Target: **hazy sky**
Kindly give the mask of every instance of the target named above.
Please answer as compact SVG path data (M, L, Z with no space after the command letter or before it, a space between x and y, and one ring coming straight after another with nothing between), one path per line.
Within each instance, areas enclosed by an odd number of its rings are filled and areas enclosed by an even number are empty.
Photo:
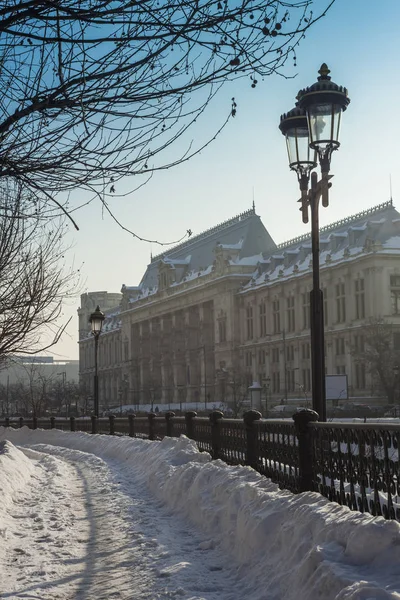
M308 34L297 52L297 68L289 60L285 73L289 79L277 76L267 78L252 90L248 78L226 85L192 134L196 142L215 131L229 110L232 96L237 99L238 114L214 143L190 162L156 174L146 186L124 198L113 200L112 209L118 219L141 236L165 241L179 239L189 227L195 235L251 207L254 192L256 210L276 243L309 232L309 225L303 225L297 202L299 195L296 175L288 170L284 139L278 128L280 115L293 107L298 90L315 82L321 62L327 62L333 81L348 88L351 104L344 115L341 138L342 146L332 159L333 184L329 209L321 209L321 225L326 224L388 200L390 196L389 179L391 174L395 206L400 192L399 154L400 122L398 107L400 92L400 34L400 0L336 0L334 7ZM150 253L157 254L162 250L159 246L137 241L118 227L98 204L93 203L74 214L81 231L71 233L68 242L73 244L69 259L82 267L84 282L81 292L100 290L119 292L122 284L137 285L149 261ZM66 358L78 358L76 311L80 303L78 297L65 306L63 318L73 317L65 336L52 350L53 354ZM117 193L130 189L132 181L118 184ZM72 201L80 201L78 192Z

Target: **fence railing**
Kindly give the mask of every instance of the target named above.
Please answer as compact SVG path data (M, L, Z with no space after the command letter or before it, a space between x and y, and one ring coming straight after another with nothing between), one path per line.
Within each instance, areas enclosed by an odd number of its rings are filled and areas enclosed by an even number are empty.
M306 410L295 413L292 420L263 420L259 412L252 410L245 413L243 420L224 418L221 411L213 411L208 418L199 416L194 412L188 412L183 416L175 416L173 412L168 412L162 417L150 412L147 416L110 417L100 418L95 417L62 419L54 418L25 418L0 420L0 426L68 430L146 438L150 440L161 439L166 436L177 437L183 434L196 441L200 450L209 452L213 459L221 459L230 464L248 465L278 483L281 488L297 493L308 491L316 491L331 500L355 510L400 521L400 465L399 461L400 425L376 423L365 424L317 422L318 416L314 411Z

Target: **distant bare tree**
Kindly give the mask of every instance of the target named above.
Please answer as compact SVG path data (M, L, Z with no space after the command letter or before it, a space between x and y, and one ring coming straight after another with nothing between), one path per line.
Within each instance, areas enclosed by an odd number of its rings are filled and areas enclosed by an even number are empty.
M49 392L52 380L52 377L46 377L41 370L41 365L34 362L27 364L22 364L23 368L19 375L15 384L15 392L18 398L18 403L20 408L20 412L26 415L31 415L35 417L43 416L47 408L49 400Z
M281 71L289 57L296 61L296 47L311 25L324 16L335 0L180 0L62 0L4 0L0 7L0 178L15 178L34 194L48 199L53 209L69 211L63 194L56 202L57 194L81 187L113 194L118 178L168 168L187 159L201 149L190 145L176 159L154 162L156 157L188 131L205 109L222 83L238 77L248 77L250 87L255 87L259 79ZM236 114L236 104L233 99L226 118ZM319 13L311 11L315 4Z
M0 189L0 198L2 206L0 213L0 363L12 355L21 354L34 354L56 344L66 326L59 326L59 319L62 313L62 302L69 297L74 297L79 291L79 270L75 273L70 269L64 272L63 263L65 249L62 244L63 226L41 221L40 207L37 205L37 217L29 219L25 218L25 207L28 200L19 185L5 185L4 181Z
M228 405L232 412L232 417L235 418L241 416L248 403L248 374L236 368L232 374L228 374L227 385L229 390L228 399Z
M363 348L352 348L352 353L356 361L364 364L367 371L369 371L386 395L390 404L394 403L399 392L400 386L400 348L395 342L395 335L400 336L400 329L382 319L371 319L363 330L364 338L364 344Z

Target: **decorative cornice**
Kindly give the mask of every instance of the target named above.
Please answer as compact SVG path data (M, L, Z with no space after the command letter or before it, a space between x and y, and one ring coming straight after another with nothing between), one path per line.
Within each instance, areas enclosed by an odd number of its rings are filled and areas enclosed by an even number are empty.
M331 231L341 226L350 224L362 218L373 215L382 210L393 206L393 202L391 198L390 200L384 203L380 204L356 214L345 218L328 225L319 229L320 233ZM311 239L311 233L307 233L296 237L277 245L277 249L282 249Z

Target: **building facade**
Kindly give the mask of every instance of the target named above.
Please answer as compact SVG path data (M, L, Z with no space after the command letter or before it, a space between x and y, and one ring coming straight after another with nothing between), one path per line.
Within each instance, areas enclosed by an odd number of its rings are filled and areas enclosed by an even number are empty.
M311 240L308 234L276 246L253 208L153 258L138 286L122 286L121 294L91 293L83 296L79 312L80 382L90 390L93 382L94 344L89 331L88 316L98 303L107 316L99 342L99 372L100 406L112 406L121 403L134 405L232 402L239 388L246 389L254 380L262 384L267 401L273 405L285 398L309 398L311 394L310 304L309 295L312 283ZM347 375L350 395L364 397L376 396L378 392L364 364L354 359L354 348L363 348L366 329L372 318L383 318L400 327L400 216L391 201L320 229L321 284L324 292L326 373Z

